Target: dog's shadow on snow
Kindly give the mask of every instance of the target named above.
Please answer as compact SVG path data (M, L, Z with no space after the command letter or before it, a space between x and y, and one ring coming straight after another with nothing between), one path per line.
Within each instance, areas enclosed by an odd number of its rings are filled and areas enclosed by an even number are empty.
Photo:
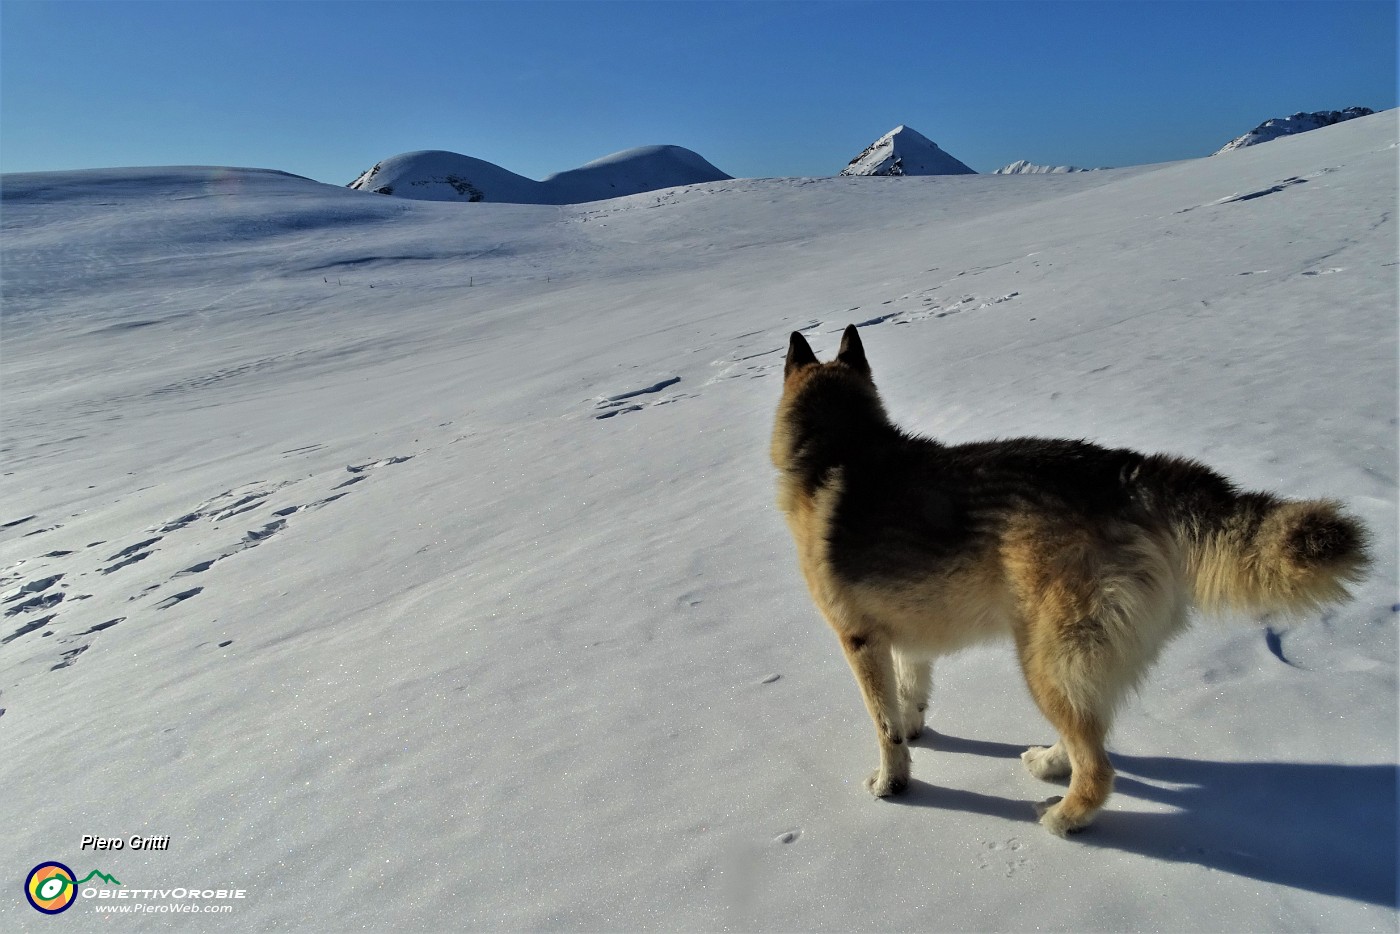
M1174 862L1186 862L1263 881L1393 907L1397 906L1397 770L1394 765L1342 765L1322 763L1231 762L1109 753L1118 774L1113 798L1091 827L1072 839L1075 844L1116 849ZM913 781L905 795L889 800L915 806L960 810L1024 822L1035 820L1031 799L1016 800ZM951 754L979 755L1007 759L1009 767L1022 768L1019 757L1025 746L955 737L927 730L913 745ZM1159 802L1176 810L1166 813L1133 812L1132 799ZM1050 784L1041 783L1048 797L1058 793Z

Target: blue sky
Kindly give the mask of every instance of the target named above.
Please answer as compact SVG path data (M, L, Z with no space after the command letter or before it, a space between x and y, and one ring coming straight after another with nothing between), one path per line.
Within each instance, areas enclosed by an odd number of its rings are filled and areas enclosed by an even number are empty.
M629 147L667 142L692 148L733 176L829 175L892 126L907 123L980 172L1023 158L1039 163L1120 166L1203 156L1269 117L1355 105L1396 107L1396 2L927 2L872 3L314 2L4 2L0 4L0 170L27 171L123 165L200 164L270 167L342 185L380 158L415 149L452 149L537 179Z

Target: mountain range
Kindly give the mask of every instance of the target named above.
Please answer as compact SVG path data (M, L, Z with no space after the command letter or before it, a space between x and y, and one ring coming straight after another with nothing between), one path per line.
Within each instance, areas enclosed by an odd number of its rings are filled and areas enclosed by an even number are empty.
M732 179L693 150L674 145L653 145L624 150L536 181L478 158L443 150L423 150L399 154L376 163L346 187L416 200L459 202L492 202L559 205L592 202L673 187ZM882 177L978 174L973 169L912 128L900 124L871 143L840 171L839 176ZM1272 119L1225 145L1215 155L1374 113L1363 106L1343 110L1306 113ZM1018 160L996 170L991 174L1061 174L1094 170L1067 165L1049 166Z
M535 181L480 159L448 151L428 150L403 153L379 162L349 184L348 188L414 199L434 201L497 202L560 205L596 201L696 183L727 180L731 177L691 150L670 144L631 148Z

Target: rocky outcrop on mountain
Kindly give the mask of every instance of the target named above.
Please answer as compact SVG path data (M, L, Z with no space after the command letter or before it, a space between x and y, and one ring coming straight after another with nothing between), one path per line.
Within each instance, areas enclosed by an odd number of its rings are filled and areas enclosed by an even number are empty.
M1283 137L1317 129L1359 117L1372 115L1375 111L1365 107L1350 107L1341 111L1299 112L1287 117L1269 119L1249 132L1231 141L1211 155L1217 155L1246 147L1268 142Z

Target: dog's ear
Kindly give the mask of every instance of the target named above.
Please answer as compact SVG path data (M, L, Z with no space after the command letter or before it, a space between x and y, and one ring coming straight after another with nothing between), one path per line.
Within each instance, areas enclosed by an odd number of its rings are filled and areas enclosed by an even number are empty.
M850 324L844 331L837 357L837 361L844 364L864 376L869 377L871 372L856 325Z
M818 363L816 356L801 333L795 331L791 334L789 347L786 359L784 373L785 378L795 371L804 367Z

